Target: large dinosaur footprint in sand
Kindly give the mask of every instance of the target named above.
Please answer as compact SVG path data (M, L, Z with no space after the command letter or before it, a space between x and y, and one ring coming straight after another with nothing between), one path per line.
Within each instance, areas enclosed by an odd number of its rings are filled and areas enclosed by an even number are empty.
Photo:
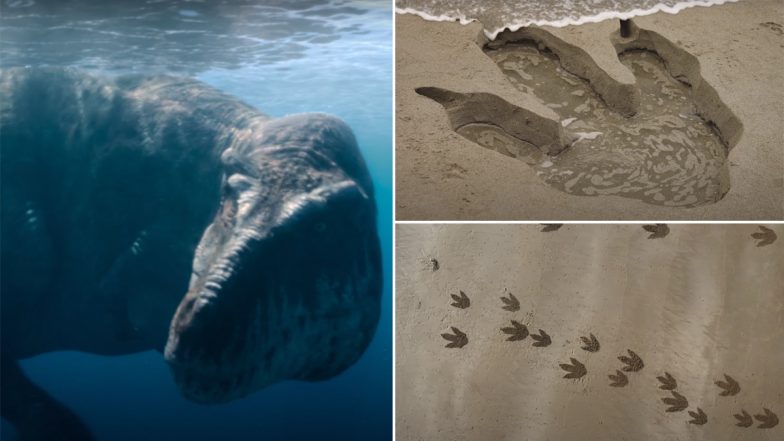
M719 201L730 189L727 153L740 136L742 125L701 76L697 59L654 32L636 29L630 38L611 37L619 59L635 76L636 84L623 84L614 80L594 62L588 54L541 29L532 28L502 35L482 48L518 90L535 97L556 113L560 124L526 109L520 108L495 95L483 93L459 93L431 87L418 88L417 92L444 105L455 131L480 145L525 162L548 184L567 193L578 195L615 195L639 199L652 204L671 206L696 206Z

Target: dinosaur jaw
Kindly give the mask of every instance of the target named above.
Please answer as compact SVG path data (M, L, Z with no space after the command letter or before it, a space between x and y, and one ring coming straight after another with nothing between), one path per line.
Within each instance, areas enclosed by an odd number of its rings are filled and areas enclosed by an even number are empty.
M283 285L234 311L230 319L218 320L217 315L229 316L206 310L189 327L182 327L170 337L165 354L178 387L187 399L204 404L221 403L240 398L276 382L291 379L313 381L328 379L343 371L360 357L373 335L378 310L375 304L356 304L367 292L366 281L360 277L348 277L341 279L330 279L325 275L317 276L311 290L288 291ZM320 299L309 306L302 298ZM208 315L214 315L214 319L207 319Z
M234 400L276 382L291 379L315 381L331 378L352 365L362 354L373 336L379 313L380 265L377 237L373 234L346 244L342 251L353 257L302 261L298 251L272 245L269 250L270 257L261 260L276 263L259 266L237 265L233 271L226 271L226 266L221 267L221 272L228 275L219 283L209 275L204 283L195 283L201 290L189 292L182 301L172 322L165 355L178 386L186 398L201 403L219 403Z
M200 366L177 365L176 363L170 363L170 367L177 385L184 397L195 402L205 404L215 404L227 402L240 398L255 390L254 385L258 377L259 369L257 365L236 366L231 369L206 369Z

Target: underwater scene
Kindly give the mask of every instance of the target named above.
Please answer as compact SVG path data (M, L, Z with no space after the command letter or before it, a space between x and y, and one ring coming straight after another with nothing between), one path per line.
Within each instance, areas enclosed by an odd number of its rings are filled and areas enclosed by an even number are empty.
M390 1L328 0L147 0L2 0L0 7L0 121L2 226L2 418L0 437L4 440L218 440L383 440L392 438L392 83L392 6Z

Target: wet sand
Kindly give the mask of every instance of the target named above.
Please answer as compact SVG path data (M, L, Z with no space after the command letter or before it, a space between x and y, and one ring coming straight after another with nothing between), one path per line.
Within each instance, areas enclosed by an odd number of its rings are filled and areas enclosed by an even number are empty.
M640 225L571 225L546 233L540 225L397 225L396 331L396 428L398 440L525 440L530 441L635 440L778 440L784 438L784 423L764 429L765 408L784 419L784 347L784 289L780 283L784 267L784 227L769 226L778 238L768 245L764 238L773 236L754 225L675 225L644 230ZM744 410L754 421L750 427L736 426L744 421Z
M454 219L695 219L784 219L784 139L784 34L781 27L784 2L766 0L687 9L676 15L662 13L633 19L638 27L664 37L670 44L694 56L699 63L698 78L687 78L697 91L700 80L714 90L725 110L716 110L715 100L703 99L702 110L718 121L726 145L721 155L714 146L674 152L674 159L663 155L658 162L653 153L637 152L631 144L620 151L618 165L583 175L583 183L570 185L567 174L550 180L552 167L545 154L497 131L492 141L503 148L491 150L474 141L491 139L482 126L463 125L458 129L439 103L415 92L416 88L440 88L463 94L491 94L542 118L561 122L570 119L534 89L527 93L525 81L510 81L510 73L500 63L508 62L508 54L495 59L481 47L486 41L480 24L435 23L410 15L397 15L396 114L396 159L397 219L433 220ZM542 28L568 47L563 51L570 55L573 46L584 52L602 78L590 84L615 111L646 104L627 92L633 88L635 77L619 58L610 36L617 31L617 20L564 28ZM606 161L600 156L614 153L600 135L598 154L569 147L560 156L573 159L555 170L576 176L581 172L575 164L600 165ZM676 71L684 56L676 53L670 57L679 81L690 74ZM579 125L565 129L567 139L575 131L591 135L590 127L581 129ZM656 173L677 185L656 185ZM650 163L635 170L635 155ZM667 132L654 145L676 139ZM687 111L676 112L684 120L693 116ZM581 62L568 68L584 73ZM705 138L705 133L693 132L692 139Z

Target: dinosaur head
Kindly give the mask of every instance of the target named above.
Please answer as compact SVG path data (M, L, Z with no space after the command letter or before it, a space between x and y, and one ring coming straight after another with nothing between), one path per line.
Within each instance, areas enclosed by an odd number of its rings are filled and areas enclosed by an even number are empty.
M337 119L319 113L278 119L253 130L237 132L221 159L225 166L221 200L214 218L205 231L195 253L189 289L182 300L171 323L165 354L179 388L187 398L205 403L230 401L273 383L285 379L314 380L327 379L345 370L359 358L371 339L378 321L381 290L381 261L372 184L350 129Z

